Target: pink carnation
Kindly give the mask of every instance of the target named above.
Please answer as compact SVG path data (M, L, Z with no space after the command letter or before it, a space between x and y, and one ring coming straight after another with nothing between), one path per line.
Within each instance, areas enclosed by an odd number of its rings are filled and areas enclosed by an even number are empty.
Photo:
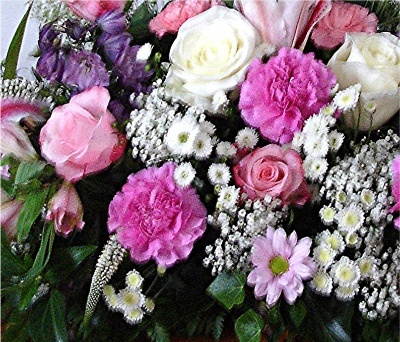
M206 209L200 200L193 187L182 188L177 186L172 175L176 167L174 163L169 162L160 167L150 167L130 176L120 192L115 196L110 205L109 210L108 228L110 233L117 232L119 241L123 247L129 249L131 257L135 262L145 262L153 258L160 266L171 267L176 261L188 258L194 243L204 233L206 226Z
M392 196L394 197L395 205L391 208L389 212L391 213L400 211L400 156L397 156L393 162L392 167L393 180L392 191ZM400 230L400 217L398 217L394 222L395 227Z
M110 10L118 10L122 11L124 8L127 0L63 0L74 13L81 17L90 21L95 21L95 19L99 17L105 13Z
M342 2L333 2L331 11L319 21L312 32L311 39L316 47L324 49L332 49L343 43L345 38L345 33L358 32L375 33L377 29L378 19L374 13L369 13L368 9L364 7L355 4Z
M203 12L215 5L223 5L222 1L214 0L174 0L168 4L166 8L150 21L149 25L150 31L155 32L158 38L162 38L167 33L175 34L186 20Z
M282 48L277 56L272 58L264 65L260 59L256 59L250 64L248 74L241 87L239 106L242 117L247 124L260 130L261 135L270 141L283 144L291 141L295 133L301 130L305 120L317 112L330 101L330 93L337 81L332 71L321 62L315 59L313 53L305 54L296 49Z
M316 267L309 255L312 241L307 237L297 241L297 234L293 231L288 238L283 228L275 229L268 227L265 237L256 237L254 243L254 251L252 255L252 262L255 267L249 274L247 281L250 286L256 286L254 291L256 298L261 298L266 297L267 305L272 306L277 302L282 292L286 300L289 304L293 304L297 298L302 294L304 288L303 281L309 279L312 275Z

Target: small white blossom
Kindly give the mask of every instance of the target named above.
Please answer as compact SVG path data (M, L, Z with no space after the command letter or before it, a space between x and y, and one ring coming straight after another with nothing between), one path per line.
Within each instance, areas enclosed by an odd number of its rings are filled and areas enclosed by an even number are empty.
M326 245L328 246L336 252L339 253L344 251L345 245L343 238L339 233L338 231L333 231L335 232L331 233L327 230L326 230L318 234L316 238L316 242L321 245Z
M353 110L356 106L358 102L361 86L360 84L356 84L354 85L349 87L343 90L338 92L335 96L333 100L333 102L337 107L339 109L345 111Z
M326 134L322 135L315 135L311 136L307 135L304 142L304 151L307 155L308 156L312 158L322 158L326 156L328 152L329 148L329 143L328 138Z
M353 286L357 284L360 277L360 270L357 264L346 256L342 256L339 261L334 264L331 269L331 274L333 278L334 282L343 287Z
M144 279L143 278L138 271L134 270L132 270L126 274L126 286L132 289L138 289L140 288L142 284Z
M335 293L336 297L340 300L345 300L343 301L351 300L357 293L359 289L358 283L353 285L347 286L340 286L335 289Z
M145 299L142 293L136 290L129 288L123 288L118 294L118 308L123 312L130 312L130 311L141 307L144 303L144 299Z
M302 146L304 142L304 134L301 132L295 132L291 143L292 148L299 152L300 151Z
M320 115L313 115L306 120L304 125L303 132L307 136L312 138L313 137L321 136L322 135L326 135L328 132L328 122L327 117Z
M333 261L337 253L333 249L326 245L321 245L317 247L314 250L313 258L317 264L325 268L332 264Z
M212 185L227 185L229 182L231 178L231 173L229 168L226 164L218 163L213 163L209 168L207 175Z
M328 168L328 163L325 159L321 158L311 159L307 157L303 163L303 167L305 172L305 176L310 179L316 181L314 180L322 179Z
M325 116L332 116L334 115L336 111L336 107L332 104L330 104L325 106L320 109L319 114Z
M320 209L319 214L324 224L329 225L333 223L336 212L335 209L330 206L325 206Z
M225 208L229 209L235 206L236 205L239 198L239 195L240 189L235 187L236 186L230 186L228 187L224 187L220 190L219 194L218 203L219 203Z
M374 258L367 256L366 256L359 258L357 261L360 271L362 279L363 278L365 278L372 277L374 273L375 269L375 262Z
M332 284L333 282L331 277L325 272L320 270L320 271L316 272L310 282L310 286L314 289L316 293L327 296L332 292L333 285Z
M149 43L146 43L140 47L137 53L136 58L137 61L148 61L146 60L150 57L153 47L154 46Z
M247 148L251 149L255 147L258 142L259 136L258 138L258 134L254 129L247 127L238 132L236 137L235 140L238 145L239 148Z
M210 136L213 136L215 133L215 127L211 122L207 121L204 121L199 124L200 126L200 131L206 133Z
M193 167L190 162L185 162L187 163L182 163L177 166L174 172L174 179L178 186L184 188L190 185L193 180L194 180L196 173L195 169Z
M364 214L362 210L358 207L354 205L350 205L349 207L345 207L339 212L338 223L339 230L346 233L354 232L361 228L361 227L364 222Z
M106 303L106 304L110 310L115 311L118 309L118 297L113 286L109 285L106 285L103 289L103 297Z
M336 131L332 131L328 134L329 146L332 151L336 152L339 150L343 143L344 139L344 134L340 133L335 130Z
M184 155L189 155L193 153L194 147L193 147L195 139L200 131L200 128L195 118L191 116L186 116L183 118L178 118L173 121L167 133L166 138L166 143L168 147L173 154Z
M219 143L218 143L216 147L216 152L219 157L223 157L230 158L234 156L237 152L237 150L235 146L232 143L223 141Z
M193 143L193 151L196 158L201 160L207 158L211 155L213 146L211 137L207 133L200 131L197 135Z
M144 311L140 308L134 308L134 309L127 311L124 313L124 317L126 321L130 324L137 324L141 322L142 320L144 315Z

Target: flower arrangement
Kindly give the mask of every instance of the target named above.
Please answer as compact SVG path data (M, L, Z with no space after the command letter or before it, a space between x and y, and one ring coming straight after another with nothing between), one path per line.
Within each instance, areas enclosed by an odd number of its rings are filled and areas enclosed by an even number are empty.
M30 3L1 69L1 166L2 338L6 341L168 341L176 336L210 336L219 341L224 331L234 330L239 342L291 340L308 341L395 341L399 339L400 195L400 139L399 135L400 81L400 3L390 0L353 3L327 0L299 1L210 0L134 1L36 0ZM36 64L30 80L17 75L17 60L26 22L31 15L41 21Z

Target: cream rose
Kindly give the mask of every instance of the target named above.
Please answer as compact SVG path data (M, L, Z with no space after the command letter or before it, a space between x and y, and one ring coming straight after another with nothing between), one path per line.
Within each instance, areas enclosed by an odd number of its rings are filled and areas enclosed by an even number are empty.
M170 56L171 65L166 80L166 90L169 95L175 97L192 106L196 106L211 112L217 112L226 99L221 93L234 89L244 78L247 67L253 58L267 52L272 53L270 45L260 45L261 39L257 31L244 16L235 10L220 6L216 6L186 21L180 28L176 39L171 47Z
M360 101L354 113L346 113L343 115L346 125L353 127L357 127L359 114L360 112L359 129L363 131L367 131L371 129L376 129L390 119L400 109L400 39L388 32L372 34L360 33L347 34L344 43L327 64L333 69L341 89L346 88L357 83L361 85ZM374 105L376 109L374 113L368 112L365 108L366 104Z

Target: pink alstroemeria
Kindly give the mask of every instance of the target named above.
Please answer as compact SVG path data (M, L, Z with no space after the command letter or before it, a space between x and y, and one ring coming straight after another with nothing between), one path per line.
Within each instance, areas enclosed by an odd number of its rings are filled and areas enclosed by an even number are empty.
M255 26L262 36L263 41L275 45L277 49L284 47L289 47L303 49L306 43L311 30L314 26L331 8L331 0L309 0L305 1L293 0L235 0L234 4L245 17Z
M83 216L83 208L79 196L74 186L65 180L61 187L50 201L49 204L49 209L46 218L47 221L54 221L55 232L66 238L75 228L79 230L83 229L84 223L82 220Z
M1 214L0 216L1 226L5 234L8 241L10 241L14 239L17 233L16 226L19 214L24 203L16 199L11 198L4 190L0 188L1 206Z

